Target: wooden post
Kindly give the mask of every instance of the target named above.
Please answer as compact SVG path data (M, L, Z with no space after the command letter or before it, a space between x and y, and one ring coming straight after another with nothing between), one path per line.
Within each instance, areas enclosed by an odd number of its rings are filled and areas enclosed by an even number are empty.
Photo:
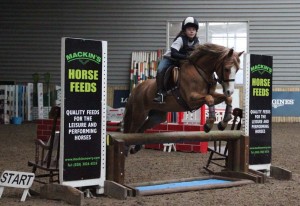
M233 142L234 146L233 150L234 154L233 161L233 167L232 171L234 171L239 172L240 170L240 152L241 154L240 147L240 139L237 140Z
M227 141L228 152L227 159L227 170L231 170L232 171L234 167L234 154L235 156L234 151L234 141Z
M114 178L114 145L107 145L106 154L107 155L106 158L106 179L109 180L113 180ZM111 140L108 141L111 142Z
M232 171L241 172L248 172L249 160L249 137L247 136L242 135L240 138L240 139L234 141L232 140L228 140L227 142L228 148L228 152L227 169Z
M249 166L249 136L245 136L243 134L240 140L240 171L247 172L248 172Z
M118 183L120 184L124 184L125 162L125 142L122 140L118 139L114 139L114 143L113 141L114 147L114 167L113 176L114 176L113 180Z

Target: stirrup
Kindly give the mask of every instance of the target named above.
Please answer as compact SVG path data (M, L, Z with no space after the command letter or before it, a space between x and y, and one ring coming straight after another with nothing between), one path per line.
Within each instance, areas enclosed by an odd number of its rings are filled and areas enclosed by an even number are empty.
M153 101L161 104L165 103L164 100L164 94L162 93L157 93L155 99L154 97Z

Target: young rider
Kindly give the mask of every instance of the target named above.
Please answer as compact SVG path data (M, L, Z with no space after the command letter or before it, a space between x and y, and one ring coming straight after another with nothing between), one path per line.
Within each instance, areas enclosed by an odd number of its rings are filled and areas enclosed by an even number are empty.
M199 26L198 22L197 21L194 17L188 17L183 20L181 30L174 40L170 48L165 53L163 58L159 64L157 71L156 81L157 83L157 93L153 101L159 103L164 103L165 93L163 90L164 79L164 75L167 69L172 65L176 64L176 61L187 59L187 58L189 54L193 49L195 45L199 44L199 39L198 41L197 33Z

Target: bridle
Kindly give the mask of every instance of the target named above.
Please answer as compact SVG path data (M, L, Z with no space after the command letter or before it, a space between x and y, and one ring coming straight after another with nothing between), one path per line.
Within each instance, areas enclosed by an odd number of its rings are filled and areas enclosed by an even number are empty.
M234 79L224 79L224 69L225 69L224 65L222 65L222 69L221 78L217 77L219 76L216 77L216 72L214 72L211 78L207 78L209 77L208 76L201 67L194 62L190 61L191 62L198 73L206 82L209 86L209 89L211 85L215 85L216 83L217 82L222 85L224 83L229 82L233 82L236 80ZM210 79L210 81L208 80Z
M222 65L222 69L221 78L216 77L216 75L214 75L214 80L218 82L218 83L222 85L224 83L229 82L233 82L236 80L234 79L224 79L224 69L225 69L224 65ZM216 73L215 71L214 74Z

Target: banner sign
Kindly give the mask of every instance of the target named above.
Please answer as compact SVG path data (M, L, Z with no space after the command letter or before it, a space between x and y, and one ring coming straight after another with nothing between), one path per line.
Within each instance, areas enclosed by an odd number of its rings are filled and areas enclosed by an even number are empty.
M275 116L297 117L299 117L300 115L300 109L299 111L300 105L300 92L290 91L273 91L272 104L272 115Z
M113 108L118 108L125 107L126 104L129 96L129 90L114 90L114 97Z
M69 185L75 187L93 185L102 185L99 180L105 178L105 159L106 119L106 65L107 43L108 42L82 39L62 38L62 102L61 137L61 156L60 160L63 166L60 170L60 176L62 184Z
M273 60L271 56L259 55L247 54L246 59L245 84L246 82L245 91L246 96L245 101L245 118L247 122L245 122L245 132L250 138L249 163L250 165L269 164L271 163L271 142L272 120L272 64L272 60Z

